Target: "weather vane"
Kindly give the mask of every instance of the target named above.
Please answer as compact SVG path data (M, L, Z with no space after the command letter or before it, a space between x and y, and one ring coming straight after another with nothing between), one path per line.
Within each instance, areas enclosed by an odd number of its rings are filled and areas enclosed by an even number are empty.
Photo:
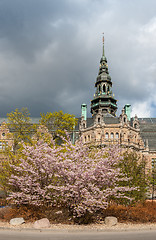
M102 33L103 35L103 45L104 43L104 32Z
M102 33L103 35L103 57L104 55L104 32Z

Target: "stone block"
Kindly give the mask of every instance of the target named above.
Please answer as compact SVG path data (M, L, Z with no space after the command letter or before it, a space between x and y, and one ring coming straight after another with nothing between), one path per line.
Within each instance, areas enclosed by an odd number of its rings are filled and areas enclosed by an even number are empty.
M48 219L46 218L42 218L42 219L35 221L35 224L34 222L33 227L37 229L44 228L49 228L50 227L50 223Z
M10 220L10 225L20 225L26 222L25 221L23 218L14 218Z

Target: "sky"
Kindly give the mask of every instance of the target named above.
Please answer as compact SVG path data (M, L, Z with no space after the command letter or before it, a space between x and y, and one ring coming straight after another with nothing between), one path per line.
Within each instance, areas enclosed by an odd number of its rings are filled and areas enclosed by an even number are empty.
M41 113L52 112L62 110L66 113L74 114L78 118L81 114L81 104L86 103L88 107L88 116L90 116L90 101L93 97L95 90L94 86L98 72L100 59L102 55L102 34L104 31L105 41L105 52L108 62L109 71L113 84L113 92L118 102L118 111L117 115L120 115L121 111L125 104L131 104L132 111L130 115L141 117L156 117L156 0L61 0L0 0L0 117L5 117L7 113L13 111L17 108L27 107L32 117L39 117Z

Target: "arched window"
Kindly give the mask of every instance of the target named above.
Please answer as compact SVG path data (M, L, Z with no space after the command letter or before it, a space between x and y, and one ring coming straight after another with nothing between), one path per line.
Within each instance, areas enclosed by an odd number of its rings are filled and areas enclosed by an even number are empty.
M125 124L126 122L126 118L125 116L123 120L124 122Z
M100 84L98 88L99 90L99 94L101 90L101 88Z
M106 92L106 88L104 83L103 88L103 92L105 93Z
M110 91L110 87L108 85L107 90L108 93Z
M90 135L88 135L88 141L90 141Z
M98 123L100 123L100 116L98 119Z
M114 139L114 133L111 133L111 139Z
M105 138L108 139L109 139L109 135L107 131L105 134Z
M118 139L119 139L119 133L116 133L115 138Z
M135 123L134 126L135 129L137 129L137 123Z
M155 171L156 167L156 159L154 158L152 158L152 171Z
M85 143L87 140L86 135L85 137Z

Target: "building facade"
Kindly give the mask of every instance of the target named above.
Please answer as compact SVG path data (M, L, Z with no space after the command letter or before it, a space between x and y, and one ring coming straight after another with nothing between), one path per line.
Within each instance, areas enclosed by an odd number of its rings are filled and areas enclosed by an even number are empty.
M91 101L91 109L92 117L87 119L87 105L82 103L81 108L81 117L79 120L77 131L82 139L83 143L99 146L104 146L116 143L125 148L132 149L136 151L140 154L148 159L148 167L152 166L156 164L156 118L138 118L137 116L133 117L130 116L130 104L125 105L119 117L116 116L117 106L117 101L114 96L112 89L112 83L111 78L109 74L107 60L105 56L104 49L104 38L103 41L103 48L98 75L95 82L95 93L93 98Z

